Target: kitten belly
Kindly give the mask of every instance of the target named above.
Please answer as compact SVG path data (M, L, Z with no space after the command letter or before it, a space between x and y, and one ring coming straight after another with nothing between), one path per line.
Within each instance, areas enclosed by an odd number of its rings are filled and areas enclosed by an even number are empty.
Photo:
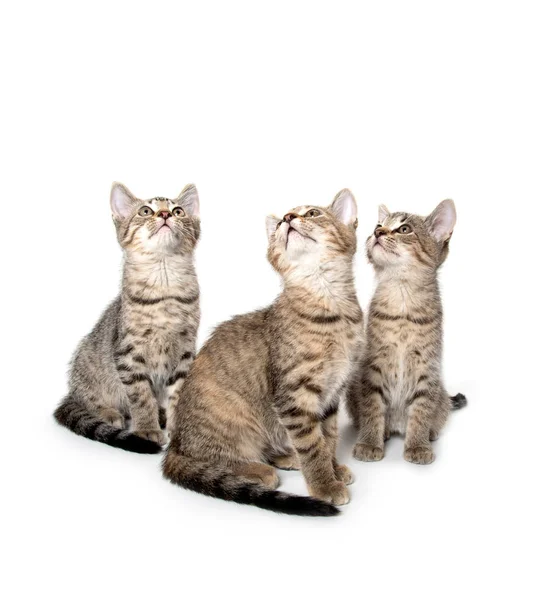
M407 403L415 391L417 382L417 374L413 364L413 349L410 345L398 344L397 348L392 345L389 349L387 364L383 369L384 388L387 392L388 407L387 416L387 427L391 433L405 434L408 414Z

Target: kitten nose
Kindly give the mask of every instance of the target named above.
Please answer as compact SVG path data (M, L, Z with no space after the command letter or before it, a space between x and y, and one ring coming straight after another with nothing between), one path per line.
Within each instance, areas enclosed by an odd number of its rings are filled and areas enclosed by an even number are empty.
M167 211L159 211L158 215L165 219L167 219L169 217L170 213Z
M377 238L381 236L386 235L387 231L387 229L383 227L377 227L374 232L375 237Z
M288 223L290 223L294 218L298 218L299 215L295 214L297 213L289 212L291 213L287 213L283 218L284 221Z

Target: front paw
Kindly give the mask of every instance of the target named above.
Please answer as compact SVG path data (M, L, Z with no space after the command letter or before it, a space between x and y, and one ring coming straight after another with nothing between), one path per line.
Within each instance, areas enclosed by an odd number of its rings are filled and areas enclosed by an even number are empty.
M160 446L164 446L167 442L167 438L165 432L160 429L145 429L141 430L137 430L133 431L134 434L145 439L158 443Z
M345 465L337 465L335 468L335 474L338 480L343 482L347 485L351 484L356 480L351 470Z
M336 506L347 504L350 500L350 495L345 483L341 481L337 481L325 486L320 486L313 487L309 486L309 492L311 496L332 504Z
M384 447L377 447L367 444L359 443L355 445L353 452L353 457L358 460L366 462L379 461L383 459L384 455Z
M404 459L415 464L429 464L433 462L435 458L434 452L430 446L421 446L417 447L406 447L404 450Z

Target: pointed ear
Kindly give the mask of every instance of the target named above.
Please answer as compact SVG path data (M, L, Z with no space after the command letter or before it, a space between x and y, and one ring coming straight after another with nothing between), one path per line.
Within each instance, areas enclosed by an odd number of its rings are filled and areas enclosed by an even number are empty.
M277 228L277 226L281 220L277 217L273 215L270 215L266 217L266 231L268 239L270 242L272 236L275 232Z
M444 242L450 239L456 222L456 211L454 203L452 200L443 200L426 219L426 223L430 230L432 236L439 242Z
M351 191L347 189L343 189L336 195L330 208L337 218L343 223L347 225L355 225L357 221L357 205L354 197Z
M176 200L176 202L182 206L185 210L188 215L197 218L200 216L199 209L199 198L197 189L194 184L189 184L183 189Z
M125 219L133 212L134 204L138 201L133 195L122 183L114 182L112 186L110 198L111 208L114 218L119 219Z
M378 213L378 217L379 223L383 223L388 216L390 215L390 211L388 209L384 204L380 204L379 206Z

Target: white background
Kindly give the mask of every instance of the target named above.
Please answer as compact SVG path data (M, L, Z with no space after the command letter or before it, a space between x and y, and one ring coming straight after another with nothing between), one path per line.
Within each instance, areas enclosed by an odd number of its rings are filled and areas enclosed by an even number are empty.
M2 321L2 492L3 598L111 598L212 597L241 598L552 598L552 445L554 421L552 383L552 274L554 119L552 15L548 3L528 2L234 2L1 3L0 18L1 81ZM308 202L327 204L341 187L351 187L359 203L359 247L376 224L379 202L392 209L428 213L446 196L455 199L459 220L441 277L445 310L445 377L449 391L466 393L470 407L454 414L437 447L437 462L424 467L403 462L401 440L392 441L381 464L358 463L349 457L354 438L345 416L340 453L356 474L351 503L337 519L293 518L207 498L173 487L160 477L160 457L133 455L82 439L57 426L50 415L66 390L66 371L71 352L118 290L121 258L108 209L110 182L122 180L138 197L175 196L186 183L195 181L200 191L203 234L196 258L202 293L201 343L218 322L272 302L280 283L266 260L265 216ZM356 276L361 304L367 307L373 284L372 270L359 251ZM300 473L282 473L283 490L307 493Z

